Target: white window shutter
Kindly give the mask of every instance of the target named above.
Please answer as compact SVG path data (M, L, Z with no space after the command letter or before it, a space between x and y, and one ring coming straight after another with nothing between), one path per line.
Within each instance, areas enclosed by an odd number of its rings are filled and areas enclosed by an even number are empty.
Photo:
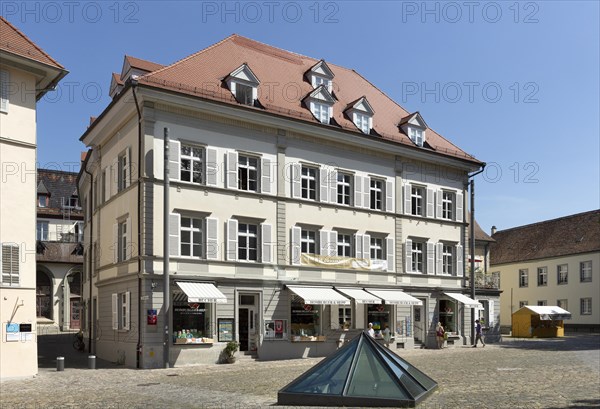
M205 182L206 180L206 185L211 186L217 186L218 174L218 170L219 168L217 160L217 150L213 148L206 148L205 152L206 160L206 175Z
M457 244L455 248L456 252L456 275L462 277L463 275L463 246L459 244Z
M301 228L294 225L291 229L291 265L301 265Z
M371 238L369 234L365 234L364 236L363 234L363 258L366 259L370 260L371 259L370 250L370 242Z
M456 214L455 219L458 222L463 222L463 194L461 193L457 193L455 197L456 210Z
M130 309L131 304L130 299L131 301L131 293L126 291L125 296L125 319L123 323L123 329L125 330L129 330L130 328L130 313L131 307Z
M363 207L363 184L362 177L355 174L354 179L354 206L359 208Z
M227 152L227 163L226 182L227 188L232 189L238 189L238 152Z
M226 256L227 260L232 261L237 261L238 257L238 220L234 219L229 219L227 222L227 252Z
M412 240L408 239L407 239L405 243L405 266L406 272L411 272L412 270Z
M116 194L119 192L118 187L119 173L119 169L118 158L119 157L115 158L111 166L111 170L110 174L111 178L111 193Z
M118 223L114 223L116 224L113 224L113 261L115 264L119 261L118 257L119 251L119 227Z
M180 174L181 170L180 155L181 153L180 142L175 140L169 140L169 159L168 163L169 179L171 181L179 181L181 178Z
M436 218L442 218L443 214L443 191L438 189L436 192Z
M488 317L487 326L491 328L494 324L494 300L488 300Z
M293 163L290 167L291 177L291 181L292 185L291 188L292 198L301 198L301 165L298 163Z
M262 158L261 163L261 175L262 173L261 182L261 192L269 194L272 193L272 168L270 159L266 158Z
M1 70L0 73L0 111L4 112L8 112L9 106L9 86L10 80L8 71Z
M209 260L214 260L218 259L219 246L218 237L218 218L206 218L206 258Z
M118 330L118 294L114 293L112 295L112 329L114 330Z
M261 242L262 246L261 251L261 259L262 263L272 263L273 254L273 246L271 234L272 234L272 225L264 223L260 225L261 227Z
M437 249L436 254L436 273L438 274L442 274L443 272L443 243L437 243L436 246Z
M355 235L354 233L355 253L355 258L359 259L363 259L364 258L363 253L363 235L356 233Z
M133 255L133 251L134 247L132 241L132 224L131 217L126 218L126 239L125 258L126 260L130 259Z
M412 191L411 186L408 182L404 186L404 214L408 214L407 215L412 213L411 204L412 204L411 195Z
M319 230L319 237L320 255L323 256L328 256L329 254L329 232L326 230Z
M385 186L385 195L386 199L385 206L385 210L388 212L395 212L394 205L394 195L393 188L394 184L390 181L386 181Z
M394 238L390 237L386 238L386 249L387 271L391 272L395 270L395 261L394 257L395 253L395 242Z
M132 170L131 161L131 149L132 148L128 147L125 151L125 164L124 168L125 179L123 185L126 188L130 186L131 184L131 168Z
M371 178L367 176L366 176L364 177L363 178L363 195L364 199L363 200L363 204L364 208L370 208L370 182Z
M169 246L169 256L180 256L181 240L180 233L181 225L180 227L181 219L181 215L178 213L171 213L169 216L169 230L168 234Z
M426 192L426 204L427 202L426 211L426 216L432 218L434 217L435 204L434 195L434 190L432 189L427 189Z
M111 187L110 166L103 168L103 180L105 192L105 195L103 199L105 202L109 200L111 196Z
M329 200L329 191L328 180L329 172L325 166L321 166L319 170L319 187L320 185L319 194L319 201L327 203Z
M338 241L337 237L338 233L335 231L330 231L329 234L329 253L328 255L333 257L337 256L337 241Z
M329 173L329 202L332 203L337 203L337 171L332 169Z
M427 274L431 275L435 274L435 244L431 242L427 242Z

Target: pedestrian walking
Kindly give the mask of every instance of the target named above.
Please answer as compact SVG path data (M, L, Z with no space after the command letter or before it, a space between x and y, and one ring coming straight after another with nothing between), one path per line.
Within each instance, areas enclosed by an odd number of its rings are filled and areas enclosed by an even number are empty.
M389 348L391 340L391 332L388 325L386 323L382 332L384 341L384 345L388 348Z
M482 328L479 320L477 320L475 321L476 325L475 327L476 333L475 342L473 346L473 348L476 348L479 340L485 348L485 343L482 336Z
M437 323L436 332L436 337L437 341L438 349L442 349L444 344L444 336L445 332L444 328L440 322Z

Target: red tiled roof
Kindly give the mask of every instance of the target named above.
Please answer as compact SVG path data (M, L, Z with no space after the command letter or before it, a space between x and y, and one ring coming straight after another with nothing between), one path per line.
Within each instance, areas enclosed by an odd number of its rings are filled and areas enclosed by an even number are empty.
M496 232L492 237L496 241L490 245L491 265L496 265L577 254L600 251L600 209L588 212L582 213Z
M268 112L321 125L301 101L314 89L305 77L305 73L320 60L279 49L235 34L207 48L170 65L153 71L139 78L140 84L206 98L250 109L264 110ZM337 101L334 106L334 120L343 129L361 133L349 118L344 115L344 111L348 104L364 96L368 100L374 111L373 122L374 131L384 139L413 147L416 145L397 126L409 113L359 74L353 70L333 64L327 63L335 75L333 93ZM225 77L245 62L261 81L259 88L259 101L263 108L247 107L238 103L222 81ZM443 154L479 163L477 159L462 150L431 129L427 129L427 143L433 150Z
M112 73L112 77L118 86L119 85L124 85L124 83L121 79L121 77L119 73Z
M158 70L164 67L164 65L149 61L126 55L125 58L128 62L131 67L134 68L145 71L150 72Z
M51 66L64 71L64 67L51 57L26 36L9 22L4 17L0 16L0 50L1 50Z
M475 241L481 241L494 242L495 240L486 233L480 226L476 220L474 222L474 235ZM467 218L468 216L467 222L470 223L471 217L471 215L469 211ZM470 233L470 231L471 225L469 225L469 231L468 233L470 238L471 231Z

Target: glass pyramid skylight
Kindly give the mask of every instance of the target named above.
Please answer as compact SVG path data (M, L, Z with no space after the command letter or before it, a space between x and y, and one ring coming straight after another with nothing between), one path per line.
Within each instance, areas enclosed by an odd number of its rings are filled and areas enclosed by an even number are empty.
M278 404L287 405L385 407L413 407L424 399L431 392L437 388L437 383L422 372L380 344L363 332L349 343L325 359L278 392Z

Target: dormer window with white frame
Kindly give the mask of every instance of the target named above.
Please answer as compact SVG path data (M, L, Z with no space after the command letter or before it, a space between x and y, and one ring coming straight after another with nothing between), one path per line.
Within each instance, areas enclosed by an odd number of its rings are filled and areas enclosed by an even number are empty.
M254 102L258 99L258 89L259 81L247 64L243 64L228 75L226 81L229 88L233 95L239 103L250 106L254 106Z
M324 85L321 85L306 97L306 103L314 117L320 122L328 125L333 115L333 105L335 100Z
M427 126L425 122L419 112L415 112L402 119L399 125L402 130L411 140L414 143L418 146L423 147L426 140L426 132Z
M322 85L327 89L329 93L332 93L332 87L334 75L333 73L324 60L321 60L316 64L307 72L307 76L310 81L312 85L315 89Z
M355 102L351 104L347 110L348 115L352 121L360 131L366 134L370 134L371 130L373 127L373 119L374 111L364 95Z

